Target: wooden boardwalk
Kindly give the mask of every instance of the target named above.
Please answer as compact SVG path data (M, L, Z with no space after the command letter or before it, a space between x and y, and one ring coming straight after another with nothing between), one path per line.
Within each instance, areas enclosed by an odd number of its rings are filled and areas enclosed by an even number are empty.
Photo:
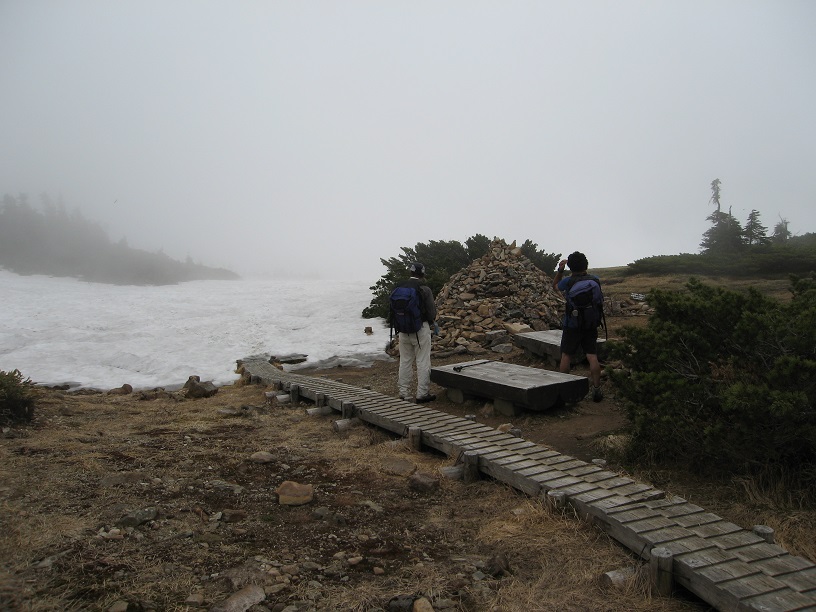
M774 612L816 609L816 564L804 558L792 555L771 541L762 529L746 530L677 496L667 497L664 492L608 470L460 417L332 380L281 371L261 359L246 359L238 363L250 381L287 390L293 398L302 397L340 412L344 418L355 417L401 436L413 437L425 445L463 460L466 469L478 471L533 496L540 496L557 506L571 506L581 518L592 522L637 555L648 561L658 590L669 593L673 581L720 610L750 610Z

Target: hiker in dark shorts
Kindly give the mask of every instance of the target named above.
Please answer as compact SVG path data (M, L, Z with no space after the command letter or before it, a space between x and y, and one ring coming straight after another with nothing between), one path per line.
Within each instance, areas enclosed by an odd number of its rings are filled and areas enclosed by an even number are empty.
M603 398L600 382L601 376L601 369L597 356L597 346L598 330L597 325L594 321L584 325L582 321L575 315L576 309L570 302L568 292L580 281L593 281L597 288L595 300L599 295L602 310L602 296L600 290L600 282L598 278L587 273L588 261L584 254L577 251L560 261L553 283L553 288L563 293L567 299L567 310L564 317L559 370L564 373L570 373L571 359L577 354L579 349L583 351L589 364L593 401L600 402ZM569 277L564 276L565 265L569 266L571 273ZM592 286L591 282L583 283Z

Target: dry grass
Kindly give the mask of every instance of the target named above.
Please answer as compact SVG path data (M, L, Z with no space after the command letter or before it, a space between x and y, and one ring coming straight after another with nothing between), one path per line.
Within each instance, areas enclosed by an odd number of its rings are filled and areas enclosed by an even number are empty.
M275 581L259 569L259 558L284 565L311 560L324 569L318 572L302 570L278 593L268 595L267 606L314 600L316 609L367 610L384 607L391 598L403 594L449 601L455 610L534 610L538 609L663 610L701 609L701 605L681 599L654 600L643 583L609 593L598 582L605 571L636 563L632 556L600 532L574 518L550 514L540 503L488 479L470 485L442 478L438 490L420 493L408 486L407 478L385 468L386 459L406 459L420 472L436 475L453 460L432 452L415 453L381 430L361 425L342 435L332 432L332 417L307 417L301 408L265 407L264 388L238 385L221 389L214 398L192 401L140 401L134 396L50 394L33 426L13 430L0 441L0 498L4 535L0 543L0 608L37 612L55 610L106 610L118 599L158 610L187 610L184 600L193 592L204 592L208 607L236 589L222 577L249 566L258 580ZM286 478L315 484L315 501L307 507L280 507L273 490ZM150 506L160 509L157 519L123 532L123 539L102 538L125 513ZM492 557L506 554L509 572L500 576L477 575ZM225 523L212 518L229 507L244 509L248 518L238 523ZM358 566L341 565L338 575L330 573L338 554L364 558ZM248 461L250 453L265 449L278 459L262 466ZM334 523L315 519L311 512L321 505L343 520ZM244 491L237 495L214 488L214 482L238 483ZM120 483L105 485L106 479L123 476ZM236 408L242 417L225 413Z
M555 514L538 501L488 479L470 485L442 478L436 492L414 492L405 474L396 474L385 465L395 458L409 461L417 471L438 476L453 460L433 452L415 453L383 431L364 425L338 435L331 427L333 417L306 417L302 407L267 406L262 387L234 385L208 399L177 402L170 400L140 401L134 396L46 394L33 426L13 429L0 443L0 609L40 612L56 610L107 610L117 599L157 610L190 610L184 602L190 593L202 592L208 607L237 589L225 577L238 568L247 568L258 581L277 584L266 563L301 564L307 559L319 565L320 571L302 570L264 602L270 607L312 600L316 610L364 610L383 608L392 597L405 594L450 602L453 610L525 612L540 610L708 610L706 605L679 592L674 598L654 598L641 568L621 589L606 588L600 579L606 571L642 567L635 557L599 530L569 514ZM780 495L771 496L762 482L710 483L678 470L643 470L633 476L700 505L744 527L763 523L775 529L778 541L793 553L816 559L816 512ZM605 457L615 463L626 433L620 432L621 414L612 400L555 413L527 415L516 420L526 438L583 459ZM396 396L396 363L377 363L373 368L318 373ZM285 479L314 484L315 501L304 507L280 507L273 490ZM158 519L124 533L124 539L98 538L99 530L110 531L127 511L151 506L159 508ZM441 398L433 406L457 415L480 412L480 420L494 426L508 418L485 416L481 405L453 405ZM646 293L655 284L648 278L629 278L604 285L612 291ZM505 556L510 571L494 577L483 571L491 559ZM248 518L235 524L213 519L230 508L246 510ZM247 459L255 451L272 452L275 461L260 466ZM610 327L647 323L647 317L618 317ZM681 289L687 278L661 279L661 286ZM216 482L241 485L241 494L217 489ZM123 474L133 475L116 485L104 485L106 478ZM313 509L327 507L332 520L315 519ZM362 556L363 562L351 567L343 559Z

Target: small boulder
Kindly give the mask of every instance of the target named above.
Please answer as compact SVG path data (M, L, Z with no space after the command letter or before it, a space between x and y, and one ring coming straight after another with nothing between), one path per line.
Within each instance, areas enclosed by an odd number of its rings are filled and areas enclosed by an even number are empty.
M205 398L210 397L216 394L218 390L216 386L211 381L204 382L192 381L192 377L185 385L186 391L186 396L189 398Z
M132 393L133 389L131 385L126 383L122 385L122 387L116 389L112 389L108 391L108 395L128 395Z
M284 481L276 490L278 497L279 504L286 505L303 505L309 503L313 500L314 492L314 487L310 484L302 484L292 481Z

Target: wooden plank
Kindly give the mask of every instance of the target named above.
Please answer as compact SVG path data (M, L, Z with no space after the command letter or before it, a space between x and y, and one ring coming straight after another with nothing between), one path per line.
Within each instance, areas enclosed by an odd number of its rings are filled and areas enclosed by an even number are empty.
M814 610L814 599L810 597L804 596L800 593L788 590L782 590L769 593L765 593L752 597L744 599L740 602L745 609L750 609L762 611L779 611L810 610Z
M675 565L680 561L679 557L686 558L685 555L705 555L709 552L711 553L724 554L720 561L734 559L734 555L729 555L706 540L690 534L689 537L672 540L662 543L661 547L668 549L675 557ZM701 562L698 558L697 562Z
M564 494L569 498L576 495L596 490L598 490L598 488L595 484L582 481L576 484L557 488L559 489L553 489Z
M520 452L538 460L544 460L561 455L561 453L548 448L538 445L521 450Z
M624 496L617 495L610 491L612 495L606 498L593 503L593 507L597 510L605 513L609 510L618 507L630 505L636 502Z
M458 439L456 440L451 438L450 441L456 443L461 444L462 447L467 450L473 450L480 451L496 448L491 442L485 441L475 437L470 437L469 439L465 438Z
M589 474L596 473L603 470L599 466L592 464L586 464L583 466L574 468L570 468L563 471L577 477L582 477Z
M525 459L523 457L519 457L519 461L511 463L505 463L501 466L507 468L519 473L525 469L541 467L536 462Z
M496 451L488 452L483 454L483 458L486 460L490 460L492 461L500 459L513 455L518 455L514 451L502 448L502 449Z
M631 483L616 487L606 486L606 483L599 483L599 486L603 486L617 494L633 498L647 492L653 492L657 490L651 486L643 483L631 482Z
M570 470L584 467L587 465L584 461L576 459L569 459L566 461L556 464L559 469L566 472Z
M665 498L665 491L649 487L639 491L631 491L625 495L634 501L647 501Z
M637 505L627 506L610 510L607 514L610 518L618 521L623 524L639 520L664 516L659 511L648 507L642 504L635 504Z
M679 536L671 539L678 539L688 537L689 534L682 528L678 528L672 520L666 517L660 516L652 517L631 521L620 521L619 515L614 516L608 515L611 520L617 520L636 533L642 534L655 532L659 530L666 530L671 527L672 532Z
M695 573L715 583L720 583L750 576L762 576L761 571L744 562L735 559L722 563L697 568Z
M360 419L402 436L406 435L407 430L407 426L397 421L382 417L376 414L365 411L357 415Z
M704 538L711 538L717 536L721 536L745 531L740 527L726 520L720 520L720 521L708 523L703 525L684 527L694 534Z
M683 498L675 495L645 504L654 508L661 508L666 515L683 514L688 514L694 511L702 511L703 509L690 503Z
M790 588L798 592L806 592L813 593L816 599L816 568L812 567L798 570L793 573L777 576L776 578Z
M612 478L600 480L601 479L595 479L591 476L586 479L590 481L595 482L602 487L614 491L614 489L635 483L631 478L616 475Z
M764 594L788 590L786 586L775 579L765 575L759 574L718 584L718 586L740 600Z
M764 543L764 539L749 531L742 530L742 531L716 536L708 538L721 548L727 550L733 548L743 547L752 544Z
M581 483L582 481L574 477L566 475L563 475L559 478L551 478L546 474L539 474L531 477L531 480L539 483L542 489L549 490L553 490Z
M482 471L497 480L513 487L530 495L538 495L540 488L539 484L530 478L521 476L516 472L511 469L493 464L488 462L480 465Z
M602 488L596 488L598 489L591 490L574 495L571 500L574 503L579 504L592 505L599 501L616 496L607 490ZM592 482L587 484L593 484Z
M691 539L693 543L687 551L680 551L675 553L675 563L695 571L701 568L720 564L732 561L739 560L732 552L723 550L710 543L710 542L694 535ZM683 541L674 541L674 545Z
M639 534L650 547L659 546L664 547L668 544L675 541L684 541L695 535L690 533L684 528L675 525L657 529L644 531Z
M550 472L557 471L553 467L540 464L537 464L532 467L519 470L517 470L520 475L527 477L531 477L535 475Z
M690 528L703 526L711 523L715 523L724 520L721 516L711 513L702 511L699 507L691 505L689 514L681 514L668 512L664 513L668 516L673 516L678 524Z
M570 463L574 459L570 456L558 453L560 454L544 459L541 459L540 461L549 465L558 466L556 465Z
M599 485L604 482L617 478L618 478L618 474L611 472L607 470L600 470L602 471L587 474L581 477L586 481L591 482L598 483Z
M747 549L736 549L732 551L737 557L744 561L754 564L766 575L775 576L786 574L816 567L812 562L802 557L791 555L781 548L775 545L766 544L765 546L781 550L780 554L770 557L771 551L766 552L769 556L762 558L755 558L756 552L763 552L763 545L752 546Z
M541 331L526 332L513 335L514 343L532 354L554 362L559 362L561 353L560 348L562 330L545 330ZM597 348L599 355L603 354L605 338L598 338ZM574 357L576 362L584 361L585 356L580 350Z

